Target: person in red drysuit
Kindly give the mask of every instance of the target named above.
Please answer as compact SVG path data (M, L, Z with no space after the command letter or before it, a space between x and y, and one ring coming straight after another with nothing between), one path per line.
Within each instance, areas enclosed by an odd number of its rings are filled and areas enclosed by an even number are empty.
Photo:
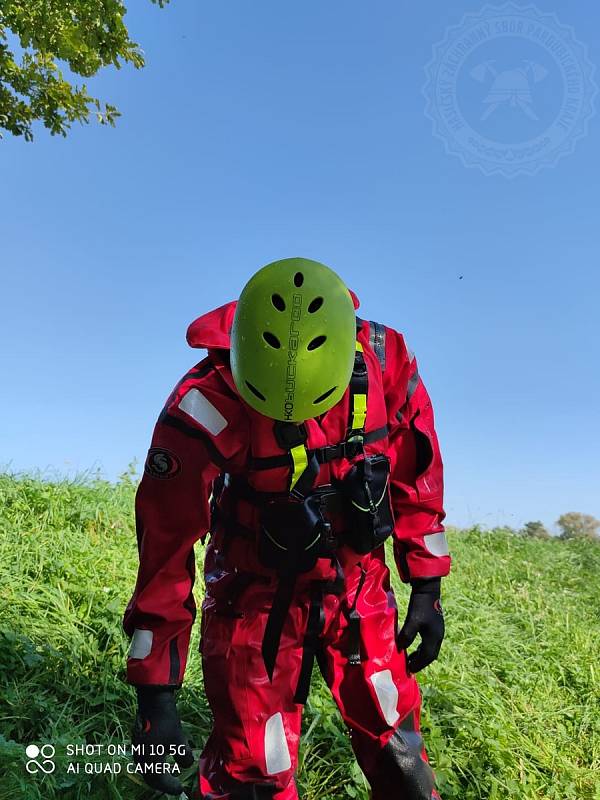
M348 383L339 387L340 398L324 413L300 422L277 420L258 411L260 399L245 401L232 372L231 333L236 317L236 301L201 316L187 330L190 347L207 349L208 355L179 381L158 418L136 499L136 524L140 563L136 587L124 616L124 628L131 640L126 679L137 688L139 704L133 742L147 746L135 759L150 771L144 776L150 786L175 795L184 789L176 776L155 769L164 759L148 753L148 744L163 744L182 766L192 762L176 709L174 692L182 684L194 618L194 543L206 543L200 646L206 695L214 717L213 730L201 754L195 796L211 800L254 798L297 799L295 779L303 703L306 699L314 657L349 730L353 751L370 785L373 800L440 800L419 731L420 693L414 673L436 659L445 633L439 586L451 567L444 530L442 464L430 399L403 336L390 327L353 317L360 303L345 287L351 298L352 324L356 326L356 354ZM398 632L398 612L381 541L369 552L358 552L344 539L349 520L329 491L368 459L389 465L385 488L392 512L393 557L402 581L413 586L405 623ZM289 564L278 571L264 554L264 541L276 552L285 548L277 539L278 502L298 510L307 497L320 496L325 493L316 530L336 535L334 549L304 564L303 571L291 575ZM287 259L262 269L279 281L306 276L326 277L324 266L304 259ZM283 315L283 289L271 299ZM422 643L411 655L406 652L418 633ZM353 417L365 397L364 414ZM264 508L276 509L273 524ZM246 381L257 398L263 394Z

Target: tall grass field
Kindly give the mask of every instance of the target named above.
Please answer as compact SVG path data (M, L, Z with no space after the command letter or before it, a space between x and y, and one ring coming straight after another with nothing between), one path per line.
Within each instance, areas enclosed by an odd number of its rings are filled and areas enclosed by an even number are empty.
M454 568L442 585L447 631L439 660L421 673L424 736L443 800L600 800L600 546L597 542L526 539L507 530L473 530L448 532ZM121 629L122 613L134 587L138 559L132 520L135 483L126 477L120 483L48 481L0 475L0 800L138 800L155 797L138 776L127 772L128 756L118 754L118 745L128 745L135 708L133 691L123 680L128 643ZM349 739L317 670L305 710L298 783L304 800L368 799L368 789L352 755ZM184 686L179 695L180 712L197 752L210 731L210 712L203 693L196 624ZM53 771L28 773L26 747L48 743L55 748ZM395 580L401 619L408 597L408 588ZM87 745L90 755L72 755L74 745ZM200 578L195 588L199 606L203 589ZM200 567L204 549L198 544L196 556ZM117 748L116 755L107 755L108 745Z

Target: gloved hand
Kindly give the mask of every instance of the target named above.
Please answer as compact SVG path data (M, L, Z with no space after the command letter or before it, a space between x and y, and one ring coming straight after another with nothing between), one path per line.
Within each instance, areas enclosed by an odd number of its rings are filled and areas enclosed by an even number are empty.
M398 649L407 649L413 642L418 633L421 637L421 642L416 650L407 657L408 670L412 673L416 673L434 661L438 656L444 636L445 630L443 611L440 600L441 590L441 578L414 579L411 583L412 589L406 618L396 640Z
M168 756L172 756L181 768L191 767L194 762L192 750L183 731L176 705L174 687L137 686L138 712L136 716L132 738L132 744L139 746L140 752L133 752L134 762L143 766L161 764L155 771L140 772L141 777L150 788L172 795L179 795L185 791L176 773L158 771L166 761ZM164 746L164 754L160 755L156 753L157 744Z

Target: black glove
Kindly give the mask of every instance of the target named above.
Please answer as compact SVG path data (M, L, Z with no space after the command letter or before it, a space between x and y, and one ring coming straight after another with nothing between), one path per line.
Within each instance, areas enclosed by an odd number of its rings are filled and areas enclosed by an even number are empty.
M176 705L174 687L137 686L138 712L136 716L132 738L132 744L139 747L139 752L133 752L134 762L143 766L166 763L168 756L172 756L181 768L188 768L195 762L191 748L183 731ZM172 795L179 795L185 791L176 773L162 772L157 770L139 773L147 785L153 789ZM160 744L164 747L164 752L158 747L160 755L155 751Z
M440 600L441 588L441 578L416 579L411 582L412 590L406 617L403 626L396 639L398 649L405 650L412 644L418 633L421 637L421 642L416 650L407 657L407 668L412 673L416 673L434 661L438 656L444 636L445 630L443 611Z

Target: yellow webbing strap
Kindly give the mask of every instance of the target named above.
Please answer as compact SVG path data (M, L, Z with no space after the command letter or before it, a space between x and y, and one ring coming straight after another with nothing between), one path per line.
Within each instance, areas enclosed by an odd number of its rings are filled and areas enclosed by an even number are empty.
M352 430L356 430L363 429L365 424L367 409L367 394L355 394L353 397L352 422Z
M352 411L351 430L360 430L364 428L367 410L367 395L364 393L352 393ZM364 352L362 344L358 341L356 341L356 351L362 353Z
M293 471L291 481L290 490L293 489L307 467L308 465L308 458L306 449L304 445L299 445L290 449L290 453L293 461Z

